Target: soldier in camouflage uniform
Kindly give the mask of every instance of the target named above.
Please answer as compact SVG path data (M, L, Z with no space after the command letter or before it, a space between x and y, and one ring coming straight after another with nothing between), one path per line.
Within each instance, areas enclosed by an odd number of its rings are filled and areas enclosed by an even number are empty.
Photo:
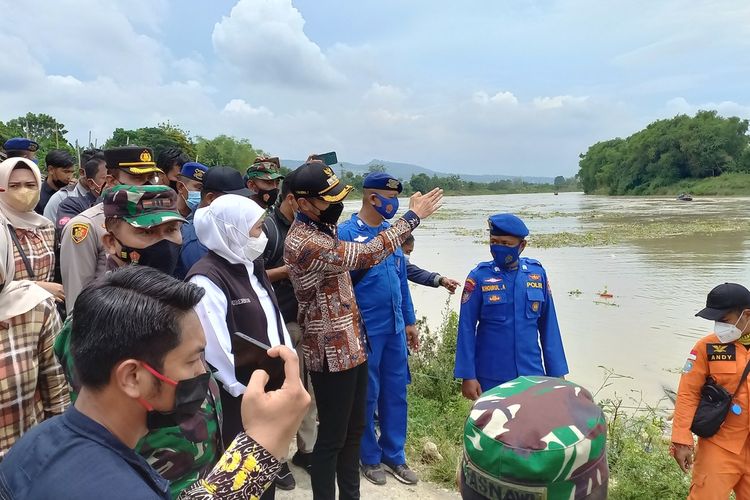
M192 418L178 426L159 428L150 432L138 443L136 450L155 469L170 482L170 493L174 499L184 490L196 482L201 474L208 473L221 456L222 450L220 430L221 426L221 405L218 385L212 376L209 385L209 392L199 412ZM127 228L112 223L114 219L121 219L133 228L142 228L150 231L156 246L165 240L181 238L179 227L183 219L177 211L176 193L167 186L129 186L121 185L105 192L103 206L110 238L104 244L110 253L107 267L110 271L131 262L138 263L141 256L137 255L140 248L125 247L127 240L119 244L119 249L111 247L120 240L125 240ZM72 316L69 316L55 342L55 352L63 367L67 379L72 388L71 401L75 401L80 385L76 379L70 348ZM179 255L168 251L163 253L163 260L168 258Z
M607 428L603 413L587 390L569 381L539 376L517 378L489 390L475 401L464 428L464 452L459 471L459 479L462 498L466 500L501 499L536 500L602 500L607 498L608 468L605 449Z

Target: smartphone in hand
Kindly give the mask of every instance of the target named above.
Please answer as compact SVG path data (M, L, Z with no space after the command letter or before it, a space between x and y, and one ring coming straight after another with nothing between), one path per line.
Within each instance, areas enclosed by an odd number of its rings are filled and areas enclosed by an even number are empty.
M338 163L337 156L336 152L330 152L326 153L317 155L313 155L313 159L321 161L327 165L333 165Z
M233 335L252 345L255 351L250 356L250 365L254 369L261 369L267 372L270 378L266 391L276 390L283 384L284 378L284 361L279 357L271 357L266 353L271 347L241 332L234 332Z

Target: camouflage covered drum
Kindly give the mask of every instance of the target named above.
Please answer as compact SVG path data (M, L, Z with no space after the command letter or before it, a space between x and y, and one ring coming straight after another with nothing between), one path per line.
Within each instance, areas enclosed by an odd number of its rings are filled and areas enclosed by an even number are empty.
M462 496L466 499L475 498L541 500L605 499L607 495L608 469L605 449L606 441L606 423L603 413L588 391L574 383L557 378L535 376L517 378L485 392L474 404L464 428L464 455L461 466Z

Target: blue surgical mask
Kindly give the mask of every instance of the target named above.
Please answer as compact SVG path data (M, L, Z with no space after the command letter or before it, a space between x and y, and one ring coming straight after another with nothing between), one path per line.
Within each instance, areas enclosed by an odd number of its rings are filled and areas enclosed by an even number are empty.
M386 219L390 219L394 217L399 207L399 201L397 197L390 198L382 196L374 192L374 196L380 201L381 205L379 206L373 205L373 207L380 215Z
M201 191L189 191L187 199L185 200L188 207L190 208L191 212L195 212L199 205L201 200Z
M498 267L507 269L517 263L520 255L520 245L513 247L509 247L504 245L492 244L490 247L494 261Z

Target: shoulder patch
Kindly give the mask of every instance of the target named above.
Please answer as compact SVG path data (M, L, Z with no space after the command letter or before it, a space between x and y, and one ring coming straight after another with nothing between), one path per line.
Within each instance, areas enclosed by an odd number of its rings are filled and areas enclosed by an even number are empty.
M89 233L89 225L84 223L76 223L71 226L71 239L75 244L79 244L84 241L87 237Z
M464 284L461 301L465 304L468 301L476 286L476 282L471 278L467 278Z

